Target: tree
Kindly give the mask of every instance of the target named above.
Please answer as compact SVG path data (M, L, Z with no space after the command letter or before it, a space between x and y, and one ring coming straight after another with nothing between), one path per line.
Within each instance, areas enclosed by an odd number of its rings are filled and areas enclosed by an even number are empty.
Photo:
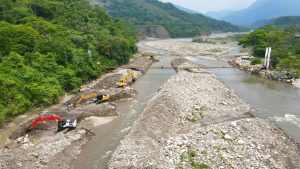
M0 51L2 55L6 55L10 53L12 51L16 52L20 54L24 54L28 52L33 52L35 49L36 45L40 39L38 32L31 27L24 25L23 25L2 24L1 23L2 27L0 27L0 45L1 51Z

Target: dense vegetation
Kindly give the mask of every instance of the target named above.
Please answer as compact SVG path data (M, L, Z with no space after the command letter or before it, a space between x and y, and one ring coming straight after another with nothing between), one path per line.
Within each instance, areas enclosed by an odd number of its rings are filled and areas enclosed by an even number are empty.
M256 27L257 28L267 25L273 25L278 27L295 26L300 25L300 16L280 16L282 17L275 18L264 20L259 21L255 23L254 23L252 27Z
M279 28L271 26L267 26L263 28L250 33L240 40L240 44L246 47L252 47L254 56L263 58L265 54L265 47L272 47L271 62L272 69L276 69L281 71L285 71L289 72L293 76L300 77L300 38L296 35L298 35L300 31L300 27L293 27Z
M163 3L157 0L99 0L105 7L112 16L126 20L136 25L151 25L160 25L165 27L168 31L172 37L190 37L198 35L201 33L211 31L240 31L241 28L222 21L219 21L205 16L201 14L193 14L180 10L170 3Z
M78 87L83 83L98 76L103 71L105 66L116 66L127 62L131 56L136 51L135 40L135 32L122 21L111 19L102 7L92 7L84 0L0 0L0 111L0 122L25 112L34 107L51 105L58 102L60 97L65 91L69 91Z

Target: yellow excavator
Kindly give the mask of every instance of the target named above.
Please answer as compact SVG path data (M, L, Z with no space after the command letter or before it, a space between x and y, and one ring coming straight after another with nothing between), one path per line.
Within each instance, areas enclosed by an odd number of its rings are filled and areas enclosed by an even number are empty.
M123 77L120 81L116 83L117 87L126 87L127 86L127 82L130 77L133 81L134 79L134 75L133 71L131 71L124 76Z
M104 102L109 100L109 95L106 94L102 95L98 95L95 93L88 93L90 94L82 95L79 97L80 98L76 100L72 103L75 105L81 104L83 102L88 100L92 98L97 98L97 101L95 102Z

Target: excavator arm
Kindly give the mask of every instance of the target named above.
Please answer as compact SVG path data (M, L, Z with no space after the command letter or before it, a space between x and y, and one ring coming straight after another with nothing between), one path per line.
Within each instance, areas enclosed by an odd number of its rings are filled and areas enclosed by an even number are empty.
M91 93L89 94L80 96L80 98L73 103L77 105L80 104L82 102L94 97L97 97L97 94L95 93Z
M116 83L118 87L123 87L127 86L127 82L130 77L133 81L134 77L134 75L133 71L131 71L123 77L120 81Z
M40 123L50 121L58 121L56 122L61 121L61 118L57 116L52 115L54 116L40 117L40 116L36 118L33 122L30 127L30 129L32 129L38 125Z

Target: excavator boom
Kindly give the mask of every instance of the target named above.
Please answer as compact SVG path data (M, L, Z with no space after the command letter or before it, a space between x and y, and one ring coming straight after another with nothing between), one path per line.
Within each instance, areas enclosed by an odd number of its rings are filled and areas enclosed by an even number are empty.
M52 115L54 116L40 117L40 116L36 118L32 124L31 123L30 129L32 129L38 125L38 124L42 122L53 121L58 121L56 122L61 121L61 118L57 116Z

